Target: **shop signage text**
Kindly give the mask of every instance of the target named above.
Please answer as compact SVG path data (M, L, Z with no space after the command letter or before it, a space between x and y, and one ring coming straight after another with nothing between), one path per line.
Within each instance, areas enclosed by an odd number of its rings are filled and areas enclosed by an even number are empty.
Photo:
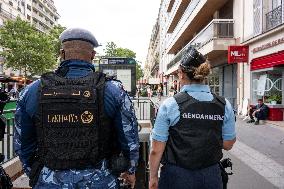
M228 49L228 63L247 62L248 62L248 46L229 46Z
M284 37L281 38L270 42L269 42L261 46L255 48L251 51L254 53L270 48L280 44L284 43Z

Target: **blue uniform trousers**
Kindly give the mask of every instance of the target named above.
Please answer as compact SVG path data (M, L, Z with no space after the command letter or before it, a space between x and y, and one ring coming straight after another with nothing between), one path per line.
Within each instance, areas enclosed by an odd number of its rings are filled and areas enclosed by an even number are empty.
M165 164L161 169L161 171L159 183L159 189L222 189L223 187L221 175L221 171L218 164L203 169L197 170L190 170L179 167L175 165L169 164Z

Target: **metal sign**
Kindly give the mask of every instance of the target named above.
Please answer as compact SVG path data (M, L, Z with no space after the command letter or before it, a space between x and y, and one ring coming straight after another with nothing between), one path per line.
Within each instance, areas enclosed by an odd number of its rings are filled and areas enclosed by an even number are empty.
M248 62L248 58L249 50L248 46L229 46L228 49L228 62L229 64L232 63L244 62Z

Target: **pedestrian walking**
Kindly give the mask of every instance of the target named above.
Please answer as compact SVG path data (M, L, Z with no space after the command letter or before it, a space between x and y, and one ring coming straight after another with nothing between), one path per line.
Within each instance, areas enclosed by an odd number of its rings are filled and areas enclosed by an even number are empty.
M150 86L148 86L147 91L148 98L151 98L152 96L152 90Z
M36 189L57 189L61 188L72 189L95 189L99 188L110 189L115 189L119 187L117 177L122 172L121 177L134 188L135 180L135 173L138 160L139 147L138 126L131 101L120 82L108 78L102 73L96 72L92 62L95 55L94 47L98 47L98 42L89 31L78 28L72 28L64 31L60 36L62 44L61 56L62 62L55 72L43 74L40 79L27 86L22 92L17 104L17 109L15 115L16 125L14 141L15 149L23 165L24 171L30 179L30 185Z
M224 98L211 93L209 86L203 84L204 79L210 74L210 66L203 56L196 49L189 47L183 56L178 71L178 76L182 87L180 92L164 101L160 107L154 126L152 133L152 145L150 155L150 176L149 189L156 189L222 189L222 184L221 173L218 163L222 157L222 148L226 150L230 150L235 142L235 126L234 113L230 103ZM158 171L161 163L162 165L160 174L160 178L158 181Z

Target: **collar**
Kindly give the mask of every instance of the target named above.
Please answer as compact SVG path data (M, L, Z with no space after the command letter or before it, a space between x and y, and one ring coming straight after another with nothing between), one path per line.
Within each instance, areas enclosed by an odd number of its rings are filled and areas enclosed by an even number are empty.
M80 60L64 60L66 61L62 61L60 64L59 68L66 67L75 67L86 68L94 70L95 68L93 64L92 63Z
M211 93L210 90L209 86L208 85L198 84L192 84L188 85L184 85L181 89L181 92L202 92Z

